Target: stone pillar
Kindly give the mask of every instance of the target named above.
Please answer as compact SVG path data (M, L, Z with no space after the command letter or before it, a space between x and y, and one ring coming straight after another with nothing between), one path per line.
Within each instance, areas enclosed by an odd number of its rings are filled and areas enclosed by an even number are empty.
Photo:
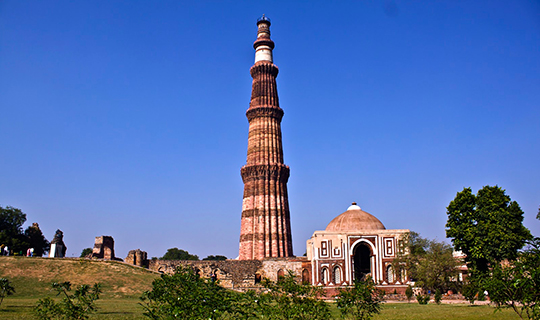
M257 22L258 30L257 39L254 43L255 53L255 64L251 67L250 72L253 79L251 99L250 105L246 113L249 123L249 131L247 157L247 163L241 170L244 187L241 227L239 259L244 260L258 260L270 257L293 257L289 207L288 202L287 183L289 176L289 167L284 164L281 131L281 120L284 113L279 104L276 81L279 69L273 63L272 51L275 43L270 39L270 20L263 15Z

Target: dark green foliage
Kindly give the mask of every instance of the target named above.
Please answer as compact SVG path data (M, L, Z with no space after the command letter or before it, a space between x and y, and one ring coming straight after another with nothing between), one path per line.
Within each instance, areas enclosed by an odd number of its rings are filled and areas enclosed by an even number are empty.
M25 252L29 245L27 237L24 235L22 226L26 220L26 215L19 209L8 206L4 208L0 206L0 244L3 244L7 246L14 252Z
M289 319L306 320L310 319L319 320L330 319L330 313L327 304L319 298L325 295L321 288L312 286L309 284L302 284L297 282L293 271L288 271L287 275L280 278L278 282L273 282L267 279L263 280L262 285L270 291L260 296L262 303L259 304L262 313L263 319L281 319L285 320Z
M159 259L164 260L199 260L199 258L197 255L193 255L186 251L175 247L176 248L171 248L167 250L166 254L162 257Z
M430 299L430 295L428 294L425 295L419 294L415 296L419 304L423 305L427 305L428 304Z
M426 290L434 291L438 289L442 292L452 289L456 289L458 285L454 279L457 278L459 262L452 256L453 250L451 246L442 242L421 238L417 232L411 232L403 238L406 248L405 252L399 253L393 264L398 274L402 274L402 269L405 269L408 276L416 281L416 285L421 287Z
M80 257L83 258L87 256L93 252L92 248L84 248L81 253Z
M239 319L247 319L254 308L252 305L255 301L252 293L244 294L223 288L216 283L209 280L200 278L191 268L183 267L179 267L173 275L162 275L161 278L154 280L152 291L145 292L141 298L142 302L141 304L145 310L144 315L152 319L170 319L174 318L183 319L220 319L224 318Z
M469 301L473 305L478 296L479 290L480 290L478 284L470 279L463 285L462 290L462 294L468 302Z
M523 319L524 317L536 320L540 319L540 238L536 238L529 242L529 247L523 252L520 255L516 261L503 264L498 264L493 267L491 277L484 279L484 286L488 292L490 300L496 304L498 308L505 307L511 308Z
M497 186L486 186L478 191L477 195L472 194L471 188L466 188L457 194L454 200L450 202L447 211L448 218L446 226L446 236L451 238L456 250L461 250L466 255L465 259L472 277L482 277L489 273L489 267L506 259L512 260L516 258L518 250L522 248L526 241L532 238L528 229L523 226L523 212L517 203L511 200L504 190Z
M10 281L6 278L0 278L0 307L5 297L13 294L15 291L14 287L12 286Z
M364 320L371 319L376 314L380 312L382 305L382 295L377 290L371 278L369 278L364 281L356 281L353 287L342 289L341 288L336 300L337 306L341 310L342 317L351 319Z
M405 294L409 303L413 296L414 295L412 287L409 284L405 292Z
M34 308L34 312L37 318L41 320L64 319L88 319L90 314L96 310L95 301L99 299L99 294L101 293L100 284L96 283L91 287L88 285L79 285L73 293L71 293L71 282L64 282L62 283L53 283L52 288L57 292L57 296L62 296L61 302L57 302L49 297L38 300L36 307Z
M222 255L218 255L214 256L215 255L211 255L207 256L208 257L201 259L203 260L220 261L228 260L227 259L227 257Z
M47 251L49 251L50 245L49 241L45 238L37 223L32 224L34 225L28 227L24 233L28 240L28 246L34 249L33 256L41 257Z
M441 304L442 297L442 293L441 293L440 289L437 289L434 295L434 300L436 304Z

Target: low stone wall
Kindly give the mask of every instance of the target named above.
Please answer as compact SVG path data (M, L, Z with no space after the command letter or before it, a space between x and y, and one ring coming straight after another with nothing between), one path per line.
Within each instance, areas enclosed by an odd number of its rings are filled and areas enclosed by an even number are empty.
M277 281L280 272L286 275L288 270L292 270L300 281L303 269L311 269L305 265L309 262L304 258L273 258L262 260L235 260L213 261L169 260L153 260L149 261L149 269L157 272L171 274L175 271L178 266L190 266L202 277L211 278L214 274L222 286L227 288L244 291L249 290L260 290L262 287L257 283L262 279L267 278L273 281Z

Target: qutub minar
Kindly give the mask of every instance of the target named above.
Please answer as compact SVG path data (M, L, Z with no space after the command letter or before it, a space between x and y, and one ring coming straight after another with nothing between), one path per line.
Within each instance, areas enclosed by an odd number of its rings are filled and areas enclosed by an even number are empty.
M257 39L254 43L255 53L255 64L251 67L250 72L253 79L251 99L246 115L249 121L249 133L246 165L242 167L241 174L244 184L239 255L239 260L258 260L270 257L292 257L293 253L287 187L287 183L289 176L289 167L284 164L281 131L281 121L284 113L279 104L276 81L278 70L277 66L273 64L273 53L274 43L270 38L270 20L263 15L257 22L258 30Z
M257 39L254 43L255 53L255 62L250 71L253 80L250 106L246 113L249 123L247 162L241 171L244 187L239 253L238 259L222 261L181 261L153 260L149 262L149 269L160 272L173 273L178 265L190 265L200 276L217 278L223 286L237 290L260 289L260 280L266 278L276 281L290 270L296 275L299 281L322 287L330 298L341 288L353 285L355 280L371 277L382 291L404 293L409 284L414 284L405 273L397 272L393 265L397 254L404 251L403 237L410 231L406 229L386 229L382 222L353 202L346 211L336 216L323 230L315 231L310 239L306 240L306 255L299 257L293 257L289 207L288 203L287 182L290 174L289 167L284 164L281 131L281 121L284 113L279 104L276 82L278 68L273 63L274 42L270 38L270 20L263 15L257 22Z

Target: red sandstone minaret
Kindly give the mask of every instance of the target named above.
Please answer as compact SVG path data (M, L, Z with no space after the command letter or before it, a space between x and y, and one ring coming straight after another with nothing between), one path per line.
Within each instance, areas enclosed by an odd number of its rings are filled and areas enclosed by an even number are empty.
M279 106L276 82L278 68L273 63L272 51L275 43L270 39L270 20L263 15L257 22L258 30L257 39L254 43L255 53L255 64L251 67L250 72L253 79L251 100L249 108L246 113L249 123L249 135L248 140L247 163L241 170L244 187L239 256L239 260L258 260L270 257L293 257L289 208L288 204L287 183L289 176L289 167L284 164L280 124L284 112Z

